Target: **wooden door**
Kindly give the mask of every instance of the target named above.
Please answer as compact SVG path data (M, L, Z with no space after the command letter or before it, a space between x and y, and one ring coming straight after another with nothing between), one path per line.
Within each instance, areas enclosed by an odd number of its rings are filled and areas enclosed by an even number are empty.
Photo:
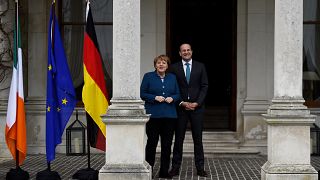
M180 61L179 50L180 44L186 42L192 44L193 54L193 59L205 63L209 79L209 89L206 100L206 109L204 121L204 130L235 130L236 126L236 55L236 0L225 0L221 1L203 0L167 0L167 52L173 62Z

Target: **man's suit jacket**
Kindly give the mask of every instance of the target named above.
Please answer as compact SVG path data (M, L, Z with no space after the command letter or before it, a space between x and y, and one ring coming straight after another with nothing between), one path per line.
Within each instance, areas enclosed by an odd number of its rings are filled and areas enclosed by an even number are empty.
M204 104L205 97L207 93L208 87L208 79L205 67L203 63L198 62L194 60L192 60L192 65L189 84L187 82L184 71L182 61L180 61L171 65L170 70L172 73L176 74L176 77L179 85L180 91L180 96L182 101L193 102L197 102L200 107Z

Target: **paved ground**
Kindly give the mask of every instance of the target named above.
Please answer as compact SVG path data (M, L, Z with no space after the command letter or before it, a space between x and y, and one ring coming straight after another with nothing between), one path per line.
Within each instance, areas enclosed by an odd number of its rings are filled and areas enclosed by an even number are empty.
M260 168L266 161L266 156L252 155L254 156L232 155L220 155L215 157L207 157L205 163L205 168L210 175L206 178L201 178L196 175L193 159L192 157L183 157L183 163L179 177L173 179L200 180L260 180ZM57 154L57 157L51 165L52 170L57 171L60 175L62 179L71 179L72 175L78 170L87 167L87 156L65 156L65 154ZM35 179L36 173L47 168L45 155L29 155L21 168L29 172L31 179ZM6 174L11 168L15 168L15 163L11 160L0 159L0 180L4 180ZM104 164L104 154L96 154L91 156L91 167L95 169L100 169ZM320 170L320 156L311 156L312 164L316 170ZM159 159L158 157L155 166L156 178L159 170Z

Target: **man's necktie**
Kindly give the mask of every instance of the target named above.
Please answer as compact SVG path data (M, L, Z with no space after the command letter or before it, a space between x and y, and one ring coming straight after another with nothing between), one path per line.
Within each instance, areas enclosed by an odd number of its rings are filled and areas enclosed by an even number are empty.
M189 63L185 63L186 67L186 79L189 84L190 76L190 64Z

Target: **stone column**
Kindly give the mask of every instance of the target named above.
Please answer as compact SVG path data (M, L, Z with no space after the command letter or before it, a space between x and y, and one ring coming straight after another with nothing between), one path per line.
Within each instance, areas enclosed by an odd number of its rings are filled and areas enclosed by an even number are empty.
M102 117L107 126L106 143L106 163L99 172L99 180L109 179L124 180L130 179L137 180L142 180L151 179L151 172L150 165L145 162L145 125L149 118L145 113L143 102L140 98L140 10L140 0L118 0L113 2L113 88L113 96L108 110L106 115Z
M274 61L274 97L270 106L267 114L263 115L268 125L268 161L262 166L261 175L261 180L297 180L308 179L313 180L317 179L317 173L310 163L310 125L314 122L315 116L311 115L307 107L303 105L304 101L302 94L302 44L303 0L275 0L275 4Z
M48 25L51 2L47 1L28 0L25 4L28 10L28 49L23 49L23 51L27 52L28 57L27 60L28 73L25 79L25 87L28 87L28 89L25 93L25 102L27 126L28 132L27 130L28 153L33 154L42 153L46 152L45 136L46 138L46 123L45 119L46 98L47 64L47 57Z

